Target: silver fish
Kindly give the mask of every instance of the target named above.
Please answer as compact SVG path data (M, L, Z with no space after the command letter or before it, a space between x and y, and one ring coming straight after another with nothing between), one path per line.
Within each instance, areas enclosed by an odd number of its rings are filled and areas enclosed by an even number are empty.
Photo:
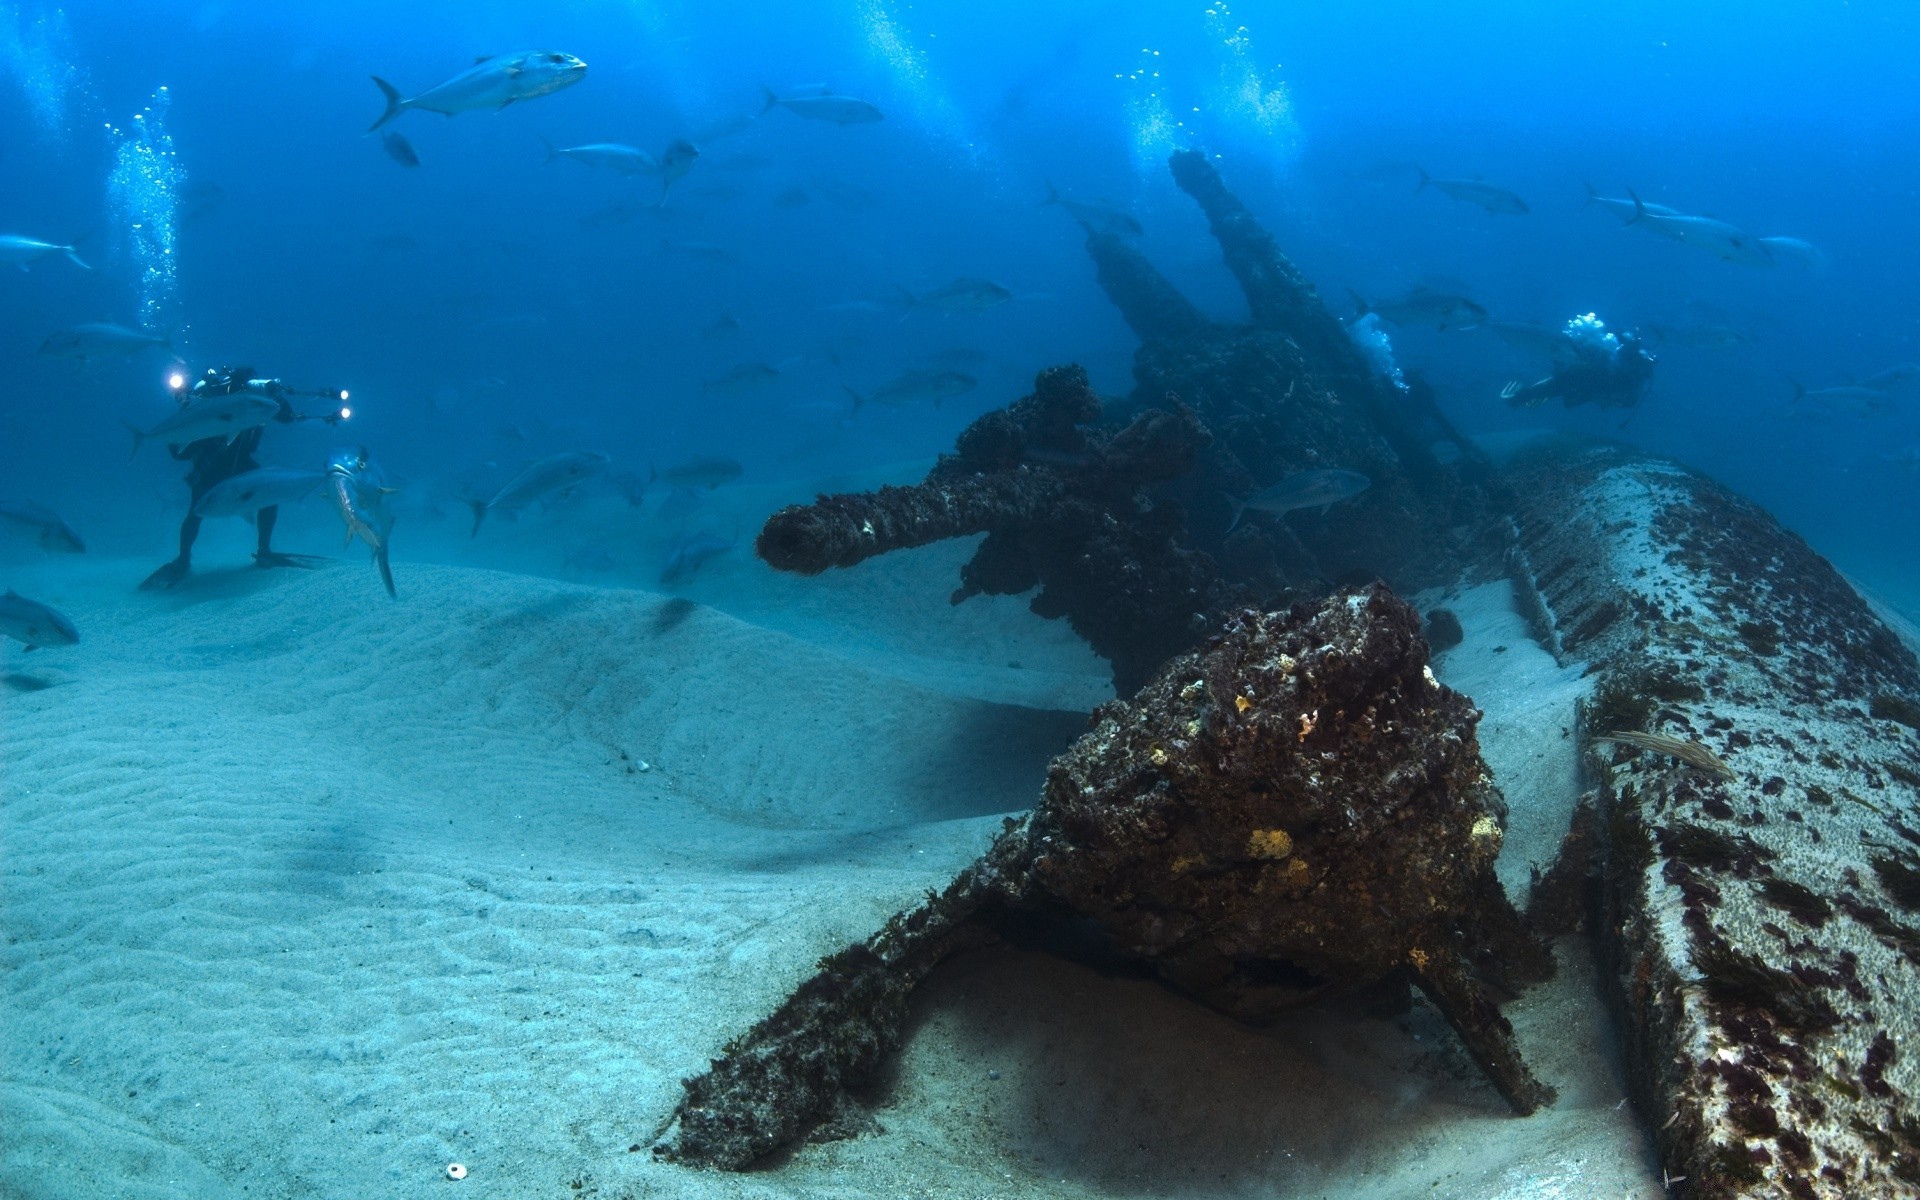
M937 409L944 399L971 391L977 386L977 380L972 376L953 370L909 370L863 396L849 386L845 389L852 398L855 414L869 402L898 408L930 399Z
M669 544L664 555L659 579L660 583L675 583L689 579L707 562L734 547L735 541L721 539L710 533L699 532L682 535Z
M1608 197L1601 195L1590 182L1585 184L1588 205L1601 207L1621 218L1624 224L1634 218L1636 211L1636 199L1624 197ZM1682 216L1670 207L1641 201L1640 205L1646 212L1656 215Z
M0 235L0 263L8 263L16 266L23 271L29 270L32 264L56 254L63 254L81 268L91 270L87 263L80 259L73 245L55 244L20 235Z
M36 543L44 550L54 553L85 553L85 544L79 536L56 512L31 500L20 502L0 502L0 526L17 536Z
M797 94L782 98L770 89L763 88L765 103L761 110L763 114L778 106L807 119L819 120L841 125L875 123L884 119L884 114L872 104L855 98L828 94Z
M1630 190L1636 206L1636 214L1625 223L1706 251L1726 261L1752 266L1773 266L1775 260L1761 240L1727 223L1710 217L1687 215L1674 212L1654 212Z
M1362 317L1371 311L1398 326L1425 325L1442 330L1450 328L1469 328L1486 323L1489 310L1467 297L1419 286L1399 300L1369 303L1356 292L1349 291Z
M1048 196L1040 202L1042 206L1059 205L1089 233L1104 233L1130 238L1140 238L1145 231L1138 220L1125 211L1113 206L1095 202L1076 201L1061 195L1051 181L1047 181Z
M515 511L538 499L573 487L605 471L609 461L606 455L594 452L565 452L530 463L506 483L489 500L467 500L475 516L470 536L476 535L486 515L494 511L508 512Z
M1528 205L1514 192L1477 180L1455 179L1433 179L1423 169L1416 167L1420 179L1416 192L1430 187L1454 199L1477 205L1491 215L1503 214L1518 215L1530 212Z
M1797 261L1812 269L1823 270L1831 264L1828 256L1821 248L1803 239L1784 236L1764 236L1756 239L1774 261Z
M975 277L961 277L928 292L916 294L902 288L908 308L925 307L957 312L983 311L1007 302L1014 295L1009 290L991 281Z
M404 100L398 90L380 77L371 77L386 99L386 110L367 132L375 131L411 108L451 115L482 109L500 109L515 102L547 95L583 80L587 67L583 60L571 55L552 51L531 51L496 57L481 57L473 66L414 97Z
M345 524L348 545L357 536L370 547L384 586L391 597L397 597L390 566L390 537L394 516L389 498L396 489L385 486L384 474L363 447L338 449L330 456L325 474L329 497Z
M551 163L563 157L597 169L606 169L622 175L634 175L658 172L662 163L652 155L631 145L615 143L594 143L558 149L542 138L547 151L545 162Z
M1232 532L1249 509L1277 516L1300 509L1324 508L1364 492L1371 484L1370 478L1362 473L1338 469L1315 469L1292 474L1243 501L1229 496L1234 505L1234 518L1227 531Z
M130 424L126 425L133 434L133 454L137 455L144 441L154 440L169 444L182 445L212 437L229 438L248 429L264 425L279 413L279 404L273 399L254 393L236 393L227 395L207 397L186 404L150 429L143 431Z
M192 508L194 515L204 518L243 516L249 519L260 509L298 501L311 494L331 477L326 472L269 466L255 469L227 478L204 493Z
M65 616L48 606L21 596L8 589L0 599L0 633L23 643L28 651L41 646L61 646L78 644L79 635L73 623Z
M657 479L679 487L713 489L737 479L745 472L740 462L728 457L704 455L694 457L664 470L656 470L651 473L649 481Z
M153 335L117 324L104 322L83 324L49 335L38 349L41 355L75 358L87 361L102 357L130 357L149 348L172 349L170 337Z

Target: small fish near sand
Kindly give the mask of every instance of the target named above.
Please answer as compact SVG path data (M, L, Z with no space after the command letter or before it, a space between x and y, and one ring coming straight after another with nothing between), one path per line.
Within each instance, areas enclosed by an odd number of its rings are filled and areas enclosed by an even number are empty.
M486 516L492 512L512 513L542 498L564 492L606 471L609 461L606 455L595 452L566 452L532 462L514 476L487 500L470 499L466 501L475 516L470 536L476 536Z
M1731 767L1708 747L1697 741L1638 731L1615 731L1593 738L1597 742L1608 742L1630 746L1636 749L1666 755L1721 779L1734 782L1738 777Z
M420 159L408 139L397 131L389 131L382 137L382 146L387 155L402 167L411 169L420 167Z
M544 96L576 84L584 78L588 65L573 55L552 51L527 51L503 56L479 58L472 66L412 98L403 98L397 88L378 76L372 77L385 99L386 109L367 132L373 132L412 108L451 116L481 109L500 110L516 102Z
M390 597L397 597L389 560L390 536L395 519L389 497L396 489L386 486L384 474L364 447L338 449L330 456L325 474L329 497L345 524L347 545L357 537L370 547L384 586Z
M733 549L737 542L732 539L722 539L710 533L697 532L683 535L670 542L663 556L659 582L664 585L688 581L710 560Z
M78 644L79 632L69 619L49 606L21 596L9 588L0 599L0 633L23 643L28 652L42 646L65 646Z
M15 536L34 543L49 553L85 553L85 545L79 535L54 511L34 501L0 502L0 527Z
M1232 533L1249 509L1278 517L1295 510L1325 508L1366 491L1371 485L1371 479L1362 473L1339 469L1315 469L1292 474L1243 501L1231 496L1226 497L1234 504L1233 520L1226 532Z

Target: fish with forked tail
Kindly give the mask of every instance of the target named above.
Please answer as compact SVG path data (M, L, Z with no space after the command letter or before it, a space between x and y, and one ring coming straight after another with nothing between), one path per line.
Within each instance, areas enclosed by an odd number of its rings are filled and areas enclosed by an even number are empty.
M377 76L371 77L386 99L386 109L367 132L373 132L411 108L451 115L482 109L501 109L517 101L543 96L572 85L583 79L588 65L573 55L550 51L530 51L504 56L479 58L474 65L413 98L404 98L394 86Z
M1279 517L1290 511L1314 508L1323 509L1364 492L1372 485L1369 477L1358 472L1338 469L1313 469L1292 474L1243 501L1230 495L1226 497L1234 506L1234 517L1227 533L1236 528L1247 511L1252 510Z
M468 499L467 503L475 515L471 535L475 537L488 512L498 511L510 513L546 496L568 490L606 470L609 461L606 455L594 452L568 452L531 462L487 500Z
M327 494L345 523L348 545L357 536L371 547L374 560L388 594L397 598L389 560L389 540L394 518L389 497L396 489L386 486L384 474L362 446L336 450L329 458L326 474Z

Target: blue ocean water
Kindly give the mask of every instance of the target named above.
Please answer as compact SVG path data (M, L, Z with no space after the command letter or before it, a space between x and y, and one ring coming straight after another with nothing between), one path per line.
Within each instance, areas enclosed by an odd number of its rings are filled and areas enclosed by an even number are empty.
M1430 383L1454 424L1478 437L1551 427L1621 439L1698 468L1757 500L1865 587L1911 614L1920 606L1920 13L1893 0L1561 6L1530 3L1019 3L879 0L717 6L691 2L262 5L0 1L0 233L48 243L48 253L0 273L0 498L55 510L133 587L171 556L187 502L182 465L151 444L129 459L127 425L149 430L177 409L167 381L238 364L286 382L307 422L267 425L259 461L318 473L340 446L364 447L383 473L360 502L391 507L396 578L431 562L674 588L728 563L740 588L756 523L778 502L917 475L972 420L1029 392L1037 369L1077 361L1105 396L1129 393L1136 340L1096 282L1079 220L1137 220L1140 249L1212 317L1238 322L1245 308L1199 213L1167 176L1169 153L1200 148L1342 317L1423 288L1466 298L1488 314L1469 328L1386 323L1394 364ZM1493 320L1558 329L1587 313L1646 339L1655 374L1634 408L1513 408L1500 392L1549 364L1489 331ZM564 454L597 456L582 487L603 499L630 490L640 557L601 521L589 530L559 502L501 531L522 466ZM578 56L586 73L551 92L446 115L428 110L435 85L530 49ZM1767 244L1759 263L1733 262L1590 199L1590 192L1718 221ZM283 515L279 551L339 555L340 520L314 498ZM231 521L208 525L195 569L243 565L254 534ZM102 321L157 339L75 354L62 333ZM0 569L57 575L61 561L0 532ZM1526 212L1490 212L1464 187L1421 186L1422 176L1519 196ZM378 77L423 105L386 121ZM799 608L788 593L754 593L730 612ZM503 517L482 522L467 505L492 498Z
M1099 294L1069 215L1037 204L1051 183L1071 198L1104 200L1137 216L1149 256L1222 317L1237 312L1201 222L1165 177L1169 150L1204 146L1326 296L1396 296L1423 282L1466 293L1501 320L1556 324L1588 311L1617 326L1719 331L1732 345L1665 344L1651 394L1620 435L1699 467L1750 493L1874 585L1914 603L1916 398L1909 378L1888 410L1863 418L1792 405L1795 386L1839 386L1916 359L1914 123L1920 104L1912 11L1898 4L1622 5L1576 16L1515 2L1436 11L1417 5L913 6L876 2L711 11L699 5L331 6L324 12L213 4L9 5L0 15L0 228L81 248L92 272L49 261L4 288L6 489L109 524L155 505L171 471L155 454L126 466L120 420L144 425L167 411L165 352L83 364L35 353L49 333L91 320L165 333L187 368L241 362L302 387L348 387L359 397L350 432L414 480L500 457L503 426L542 449L595 448L630 466L724 451L764 480L931 455L973 415L1019 394L1037 366L1079 360L1104 392L1125 392L1132 339ZM590 64L583 84L496 112L408 113L386 129L410 140L421 165L401 167L366 130L382 107L370 74L417 94L488 53L560 47ZM1536 365L1482 334L1396 330L1398 357L1430 379L1469 431L1539 422L1496 402L1501 384ZM1585 184L1812 245L1758 269L1643 233L1585 202ZM700 158L658 211L658 179L543 158L555 146L624 142L656 156L675 138L694 139ZM846 396L938 360L980 382L943 406L846 414ZM898 289L926 290L957 277L990 278L1014 293L1008 305L966 318L897 311ZM787 94L817 87L872 101L886 119L845 126L762 108L762 86ZM1501 217L1415 186L1414 165L1441 177L1484 179L1523 196L1531 212ZM701 385L745 363L775 367L773 382L724 395ZM305 428L274 440L286 461L321 454L328 438ZM1555 412L1553 421L1612 433L1615 417Z

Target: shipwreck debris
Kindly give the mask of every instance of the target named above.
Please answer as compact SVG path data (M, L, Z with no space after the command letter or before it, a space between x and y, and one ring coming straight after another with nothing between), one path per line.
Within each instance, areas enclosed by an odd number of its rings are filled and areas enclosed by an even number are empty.
M1757 506L1696 473L1626 447L1558 440L1521 453L1507 470L1519 537L1515 557L1536 585L1540 608L1563 650L1598 677L1582 719L1585 732L1640 731L1611 737L1674 756L1688 748L1708 775L1644 756L1587 755L1600 783L1590 796L1605 830L1595 932L1623 1029L1630 1086L1643 1113L1677 1114L1654 1134L1663 1164L1695 1200L1827 1200L1920 1194L1920 1065L1891 1047L1920 1044L1920 933L1904 914L1912 813L1920 794L1905 773L1920 754L1920 737L1876 712L1877 697L1920 694L1920 663L1829 564Z
M1379 585L1276 613L1242 610L1200 651L1176 658L1132 699L1102 706L1090 731L1051 765L1039 804L948 886L868 939L833 956L773 1014L729 1044L708 1072L690 1080L660 1157L737 1170L823 1126L844 1123L849 1095L898 1043L910 993L944 957L994 936L996 924L1022 914L1067 914L1097 923L1116 951L1144 963L1180 993L1240 1019L1265 1022L1303 1004L1386 984L1418 986L1449 1021L1498 1092L1522 1115L1552 1101L1553 1090L1532 1076L1482 978L1511 991L1551 974L1551 957L1509 903L1493 872L1505 807L1478 754L1473 705L1432 678L1418 612Z
M1085 242L1101 285L1139 338L1133 392L1124 402L1102 405L1076 366L1043 371L1032 395L976 421L919 485L828 497L774 514L755 545L774 568L808 574L948 538L986 533L952 598L1037 591L1031 608L1046 618L1064 617L1114 669L1116 691L1125 696L1172 656L1198 644L1223 616L1246 603L1268 608L1327 593L1335 583L1378 578L1405 590L1450 581L1467 562L1498 562L1506 535L1491 497L1491 468L1447 422L1428 388L1397 388L1376 372L1339 322L1200 153L1181 152L1169 160L1174 179L1200 206L1249 305L1250 325L1207 320L1128 240L1096 229ZM1338 470L1370 479L1367 492L1329 510L1278 515L1253 511L1237 522L1233 503L1301 472ZM1439 443L1469 451L1443 463L1432 448Z

